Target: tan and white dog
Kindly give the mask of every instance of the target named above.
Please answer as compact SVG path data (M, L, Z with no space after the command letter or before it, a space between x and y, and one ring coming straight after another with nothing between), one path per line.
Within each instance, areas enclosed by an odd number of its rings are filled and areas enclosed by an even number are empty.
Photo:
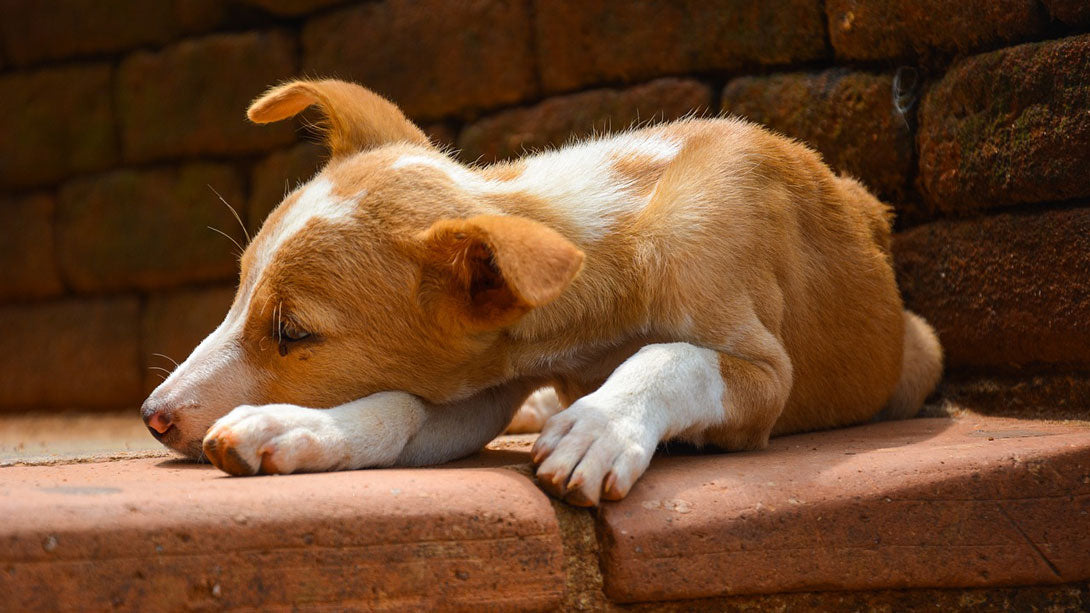
M471 454L502 432L532 391L552 384L566 408L548 419L532 451L539 481L548 492L583 506L624 497L646 468L659 442L674 439L731 450L762 449L770 436L914 415L941 376L941 350L930 326L903 308L890 262L890 210L852 179L837 176L807 147L738 119L688 120L632 131L481 168L460 164L434 146L393 104L356 84L328 81L296 81L272 89L252 104L247 115L258 124L284 120L315 104L327 116L331 160L315 177L283 199L242 255L239 289L225 321L149 396L141 411L151 431L164 444L237 475L436 464Z

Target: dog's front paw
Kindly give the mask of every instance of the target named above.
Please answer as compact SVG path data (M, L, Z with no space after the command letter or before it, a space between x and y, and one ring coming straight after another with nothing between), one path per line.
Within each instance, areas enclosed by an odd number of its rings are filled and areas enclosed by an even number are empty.
M657 435L625 412L597 406L586 398L550 418L533 448L533 461L539 465L536 473L540 486L551 494L572 504L580 506L596 506L601 498L616 500L623 498L646 469L658 443Z
M291 405L240 406L219 420L210 428L203 441L204 454L214 466L232 475L243 476L258 474L286 474L296 472L330 470L336 468L335 458L339 456L336 449L336 437L322 436L327 427L324 416L315 410Z

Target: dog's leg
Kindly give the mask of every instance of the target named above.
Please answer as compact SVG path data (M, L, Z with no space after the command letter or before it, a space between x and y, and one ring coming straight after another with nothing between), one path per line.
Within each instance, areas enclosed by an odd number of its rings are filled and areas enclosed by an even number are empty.
M539 466L537 474L540 485L552 494L578 505L596 505L601 497L617 500L624 497L641 474L645 471L658 443L675 437L700 442L704 431L724 427L766 443L771 427L785 404L790 385L790 364L778 343L769 344L770 355L745 359L685 343L647 345L623 363L598 390L576 401L572 406L549 419L534 448L533 459Z
M331 409L315 409L286 404L239 407L216 422L207 433L203 443L204 453L215 466L233 475L277 474L339 470L396 465L420 465L444 462L473 453L501 432L532 387L523 384L490 389L464 400L442 405L432 405L413 395L401 392L382 392Z

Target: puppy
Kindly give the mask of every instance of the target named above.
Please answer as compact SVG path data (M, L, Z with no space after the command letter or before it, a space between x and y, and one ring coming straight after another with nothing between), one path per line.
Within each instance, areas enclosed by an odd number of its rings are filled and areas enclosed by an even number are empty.
M837 176L807 147L738 119L692 119L628 132L481 168L460 164L434 146L393 104L356 84L299 80L272 89L253 103L247 114L257 124L284 120L314 104L327 118L331 160L315 177L285 198L244 251L236 297L225 319L147 399L141 413L156 439L190 457L202 456L233 476L436 464L474 453L502 431L533 390L552 385L566 409L548 418L532 452L539 482L549 493L581 506L624 497L647 467L659 442L674 439L730 450L761 449L771 436L914 415L941 376L941 348L928 324L904 309L890 264L890 210L851 178Z

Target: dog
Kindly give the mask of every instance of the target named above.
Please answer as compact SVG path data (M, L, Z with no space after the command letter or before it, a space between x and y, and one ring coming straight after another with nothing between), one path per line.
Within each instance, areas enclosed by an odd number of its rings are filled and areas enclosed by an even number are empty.
M153 435L169 447L236 475L432 465L472 454L502 432L530 394L551 385L564 409L548 417L531 451L538 482L548 493L580 506L623 498L643 473L661 441L676 440L728 450L761 450L772 436L913 416L942 376L942 350L931 327L903 306L891 264L891 210L852 178L836 175L809 147L737 118L689 119L624 132L484 167L461 164L435 146L393 103L358 85L335 80L297 80L272 88L249 106L248 118L261 124L287 119L314 105L325 116L330 160L317 175L283 199L242 254L238 292L224 320L146 400L141 413Z

